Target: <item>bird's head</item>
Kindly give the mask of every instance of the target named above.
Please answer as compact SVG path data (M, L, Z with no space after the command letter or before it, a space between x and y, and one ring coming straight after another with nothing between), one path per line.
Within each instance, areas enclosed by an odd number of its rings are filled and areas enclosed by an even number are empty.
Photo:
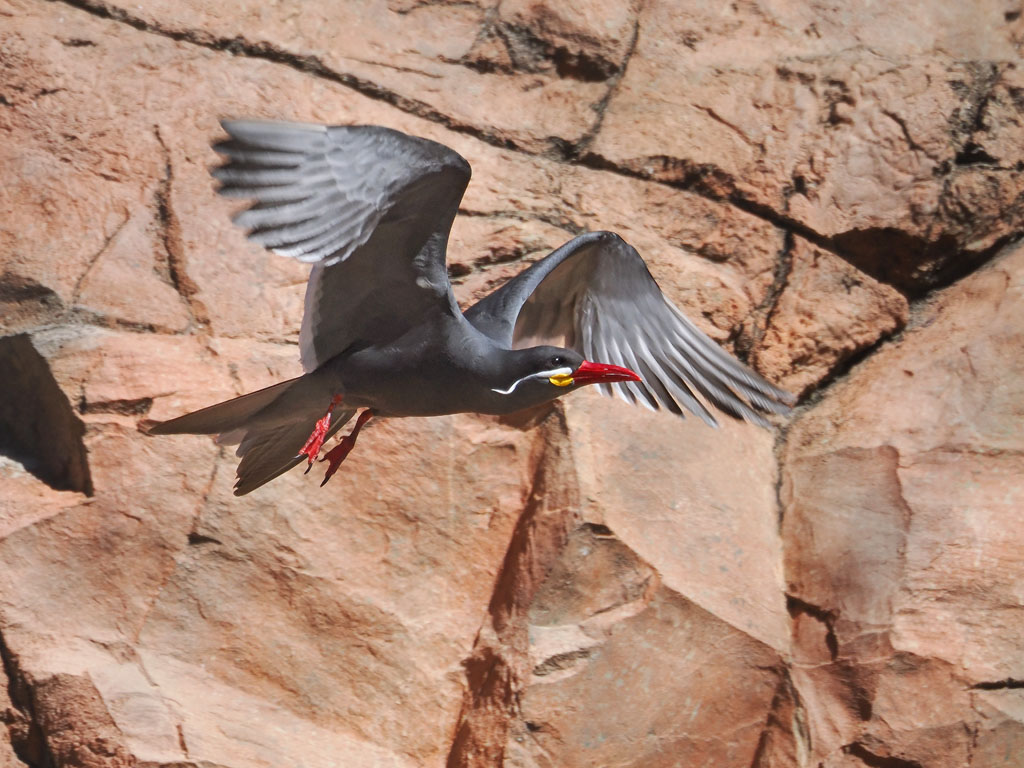
M514 351L507 376L508 382L505 386L493 387L493 391L500 395L541 403L588 384L640 381L640 376L624 367L587 361L577 351L553 346L540 346Z

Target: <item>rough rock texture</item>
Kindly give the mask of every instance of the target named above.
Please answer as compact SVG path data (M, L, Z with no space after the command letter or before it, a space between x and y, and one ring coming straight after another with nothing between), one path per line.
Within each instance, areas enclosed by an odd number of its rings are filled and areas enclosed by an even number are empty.
M788 597L794 618L793 675L800 691L823 706L807 709L812 759L823 760L840 746L928 766L999 765L997 753L1012 755L1011 766L1024 757L1024 726L1018 721L1024 676L1024 634L1021 629L1023 535L1017 519L1024 497L1024 359L1024 248L1018 247L916 310L911 329L869 358L790 427L784 451L782 532ZM912 708L904 700L913 694L918 700Z
M187 766L659 766L888 768L1024 765L1024 315L1024 96L1024 20L1019 2L826 3L519 0L241 3L0 0L0 671L0 767ZM208 172L219 117L243 115L383 124L448 143L469 158L475 173L452 236L450 270L460 301L469 302L580 230L615 229L640 249L666 292L714 337L803 398L803 407L773 433L730 422L717 431L580 392L553 408L502 420L470 416L372 423L344 470L325 490L296 472L241 500L230 495L234 457L202 437L147 438L138 427L296 374L297 334L307 267L263 252L228 223L233 204L215 196Z

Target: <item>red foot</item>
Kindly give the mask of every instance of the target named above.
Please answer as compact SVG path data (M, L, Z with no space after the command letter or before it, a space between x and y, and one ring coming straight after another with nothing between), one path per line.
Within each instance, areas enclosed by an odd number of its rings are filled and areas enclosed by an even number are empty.
M326 484L349 454L354 447L360 430L373 416L374 412L370 409L366 409L359 416L351 433L343 438L340 442L320 460L330 462L320 487Z
M331 403L325 415L318 420L309 438L297 455L297 457L306 456L308 460L308 466L304 473L308 473L319 453L330 427L333 409L342 401L342 395L336 395L332 397Z

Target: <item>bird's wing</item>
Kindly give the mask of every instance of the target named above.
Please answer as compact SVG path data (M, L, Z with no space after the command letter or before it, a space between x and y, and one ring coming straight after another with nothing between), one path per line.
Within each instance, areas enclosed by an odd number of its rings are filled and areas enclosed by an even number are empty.
M465 312L472 325L498 342L516 348L549 343L575 349L590 360L626 366L639 374L643 381L600 385L606 395L614 391L625 400L657 409L664 407L681 416L685 407L713 426L718 423L697 394L710 404L731 415L762 425L767 423L760 413L787 413L793 396L773 385L729 355L687 319L663 294L637 251L612 232L594 232L578 236L526 270Z
M402 335L429 313L458 312L444 264L448 233L471 174L469 164L457 153L437 143L378 126L332 126L240 120L221 123L231 138L213 147L229 161L213 171L224 195L254 199L256 204L235 216L235 222L249 231L249 238L277 253L315 264L307 288L300 343L303 368L309 372L350 346L385 343Z

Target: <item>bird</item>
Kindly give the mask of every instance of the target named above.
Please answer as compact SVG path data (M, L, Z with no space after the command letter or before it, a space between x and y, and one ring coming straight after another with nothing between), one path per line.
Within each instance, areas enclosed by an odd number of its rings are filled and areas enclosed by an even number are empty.
M472 173L468 161L446 145L381 126L316 124L240 119L220 121L227 136L212 146L227 161L212 170L221 195L252 201L233 219L253 241L282 256L311 263L298 342L303 375L149 427L149 434L212 434L220 445L237 445L238 464L234 495L246 495L301 463L328 462L322 487L351 452L361 429L372 418L426 417L468 412L503 416L541 405L589 385L634 404L683 416L685 409L715 427L712 409L766 427L765 414L787 414L795 399L729 354L698 329L662 292L637 250L612 231L592 231L576 236L463 311L455 299L446 264L449 234ZM321 458L321 448L361 410L353 429Z

